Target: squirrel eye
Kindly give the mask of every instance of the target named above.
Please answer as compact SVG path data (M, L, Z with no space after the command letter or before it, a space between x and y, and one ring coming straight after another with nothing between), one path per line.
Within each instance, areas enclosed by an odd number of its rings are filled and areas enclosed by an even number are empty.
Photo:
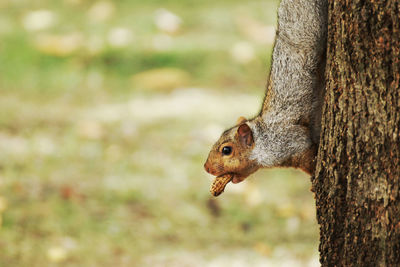
M232 152L232 147L230 146L225 146L224 148L223 146L222 153L224 155L230 155Z

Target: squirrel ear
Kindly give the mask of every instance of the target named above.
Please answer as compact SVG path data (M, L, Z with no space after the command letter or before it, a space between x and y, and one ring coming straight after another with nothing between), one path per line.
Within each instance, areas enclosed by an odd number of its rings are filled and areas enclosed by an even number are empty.
M243 124L241 124L238 128L237 133L240 141L243 145L252 146L254 142L252 132L249 126L245 123Z
M239 117L237 121L237 125L239 125L244 123L248 120L244 117L243 116Z

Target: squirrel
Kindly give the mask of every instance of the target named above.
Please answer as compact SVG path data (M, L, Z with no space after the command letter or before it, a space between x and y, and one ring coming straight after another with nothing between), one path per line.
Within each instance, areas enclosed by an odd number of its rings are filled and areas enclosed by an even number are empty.
M315 160L319 141L321 117L321 104L324 93L324 76L326 60L327 8L327 0L282 0L278 9L278 25L272 57L272 63L265 97L260 113L252 119L239 118L235 126L225 131L210 151L204 167L207 172L218 177L228 177L227 182L239 183L260 168L283 167L292 167L299 168L309 174L313 173L315 169ZM219 186L219 191L212 194L219 195L223 190L224 186Z

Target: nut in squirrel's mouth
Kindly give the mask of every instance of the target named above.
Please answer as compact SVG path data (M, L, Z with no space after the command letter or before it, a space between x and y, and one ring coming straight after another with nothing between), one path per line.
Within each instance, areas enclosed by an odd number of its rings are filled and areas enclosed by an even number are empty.
M224 190L226 186L229 182L233 180L234 176L234 174L232 173L228 173L219 176L215 178L211 186L210 191L213 196L219 196Z
M226 186L229 182L231 182L235 184L238 183L242 182L248 176L239 176L238 174L234 173L226 173L215 177L215 178L211 186L210 191L213 196L218 196L223 193Z

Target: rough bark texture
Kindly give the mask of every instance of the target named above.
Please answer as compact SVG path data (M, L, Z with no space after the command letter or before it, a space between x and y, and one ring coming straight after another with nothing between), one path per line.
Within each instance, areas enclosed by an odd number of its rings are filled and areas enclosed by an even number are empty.
M320 226L320 259L322 266L400 266L400 197L399 193L400 175L400 8L400 2L396 0L380 1L336 1L330 0L326 75L327 85L322 117L322 131L315 175L312 179L316 200L318 222Z

